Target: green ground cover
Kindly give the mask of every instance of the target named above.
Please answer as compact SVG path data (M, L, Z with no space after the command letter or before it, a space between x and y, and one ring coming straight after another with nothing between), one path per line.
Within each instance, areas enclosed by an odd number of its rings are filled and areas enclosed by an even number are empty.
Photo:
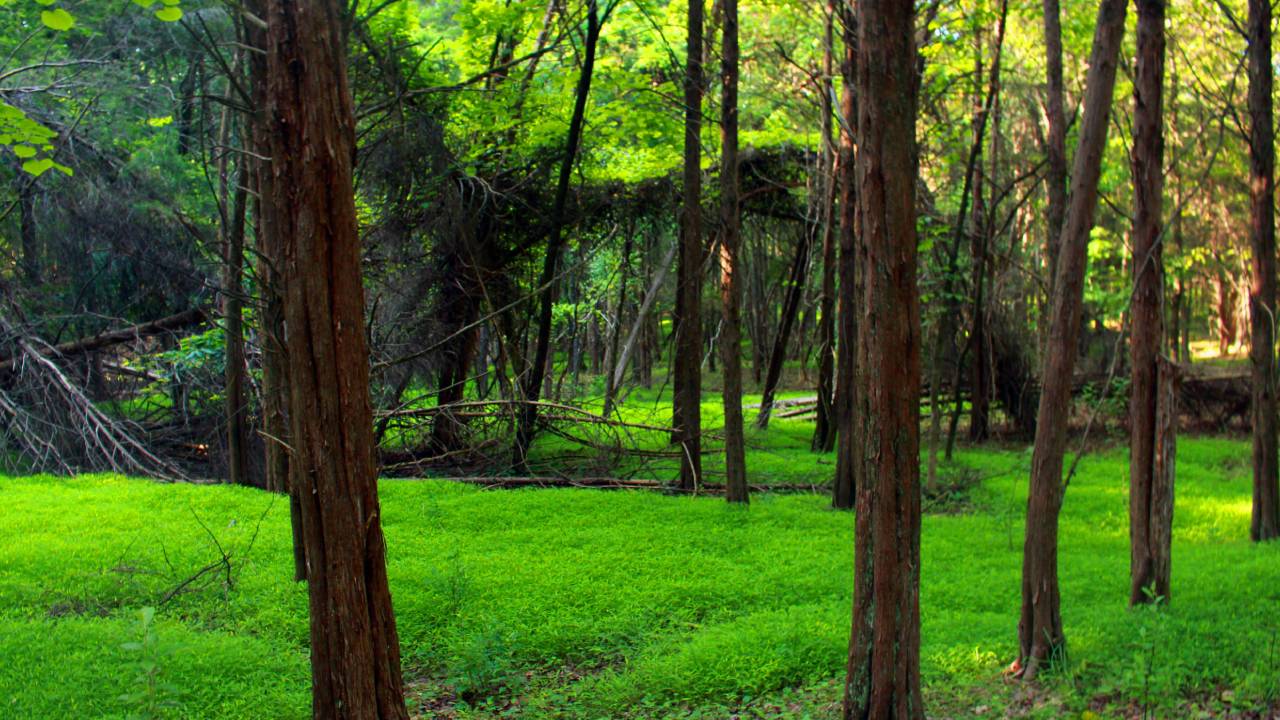
M438 481L385 480L381 485L391 581L414 708L429 717L832 717L849 629L853 516L829 510L823 495L757 495L749 509L730 507L717 498L565 489L497 491ZM1035 692L1002 681L1000 672L1014 656L1027 454L1024 450L962 450L957 462L982 479L960 513L930 515L923 525L922 668L931 716L1106 717L1259 711L1280 701L1280 545L1255 547L1246 540L1249 510L1248 446L1235 440L1189 439L1180 442L1172 603L1156 612L1127 610L1126 453L1114 451L1086 457L1068 490L1062 522L1061 566L1068 658ZM302 718L309 712L305 591L291 581L287 504L255 490L225 486L168 485L110 476L0 478L0 718L124 717L149 707L162 717ZM806 424L777 422L747 460L754 476L826 477L831 459L807 453ZM138 614L141 607L157 607L154 624L144 627Z

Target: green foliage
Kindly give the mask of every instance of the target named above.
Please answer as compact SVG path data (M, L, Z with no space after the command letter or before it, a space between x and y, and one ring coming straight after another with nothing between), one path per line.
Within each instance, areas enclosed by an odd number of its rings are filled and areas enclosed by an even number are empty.
M467 694L467 717L726 717L744 707L764 717L792 717L762 708L791 705L794 716L824 717L837 697L848 635L852 516L829 510L825 495L758 495L749 509L729 508L718 498L666 497L651 493L566 490L486 491L444 481L385 481L380 485L389 569L408 677L419 705ZM288 507L257 491L239 487L174 485L99 477L0 479L6 519L0 531L0 696L14 717L122 716L133 708L118 698L136 690L139 651L121 648L141 635L134 608L150 606L171 586L169 567L199 567L208 562L208 540L188 509L195 506L225 546L247 548L257 518L266 513L255 543L235 556L236 585L181 594L155 612L157 645L176 648L158 660L163 680L181 691L176 716L303 718L308 712L306 588L291 581ZM1064 620L1072 654L1062 671L1047 679L1044 716L1147 702L1156 717L1184 716L1209 693L1220 707L1226 691L1235 709L1258 707L1277 698L1276 589L1280 584L1279 548L1248 543L1249 485L1242 442L1192 439L1180 442L1173 602L1153 613L1127 611L1128 537L1124 485L1127 452L1119 450L1084 459L1063 507L1061 550ZM922 666L929 705L943 716L968 716L979 701L995 709L1023 702L994 678L1015 653L1021 542L1012 542L1026 501L1024 456L1021 451L960 451L958 460L986 479L972 491L976 512L926 516L923 529ZM809 465L814 481L824 482L830 465Z
M154 625L155 607L143 607L139 614L138 633L140 639L121 644L122 649L136 655L135 690L120 696L120 702L135 709L127 716L132 720L150 720L161 717L165 709L179 707L180 688L161 679L163 663L177 648L170 644L161 642Z

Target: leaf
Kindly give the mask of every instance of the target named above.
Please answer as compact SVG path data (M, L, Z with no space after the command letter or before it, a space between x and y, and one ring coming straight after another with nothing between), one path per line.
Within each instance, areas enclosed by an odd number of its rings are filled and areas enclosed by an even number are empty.
M21 159L28 159L34 157L37 152L35 148L29 145L15 145L12 149L16 156Z
M176 22L182 18L183 14L182 10L178 7L172 6L167 6L155 12L156 18L163 22Z
M54 163L50 158L37 159L28 160L22 164L22 170L33 176L38 177L53 167Z
M58 31L66 31L73 27L75 20L73 16L61 7L50 10L41 11L41 20L43 24L52 29Z

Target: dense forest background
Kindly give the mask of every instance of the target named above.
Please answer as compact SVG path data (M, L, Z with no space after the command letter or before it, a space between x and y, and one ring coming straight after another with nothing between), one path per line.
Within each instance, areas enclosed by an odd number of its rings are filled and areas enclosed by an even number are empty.
M65 489L79 487L110 506L133 494L166 504L114 475L242 487L216 501L189 496L192 523L160 513L155 527L191 530L216 560L180 570L161 541L153 562L86 555L101 577L142 577L66 597L30 584L47 569L28 556L0 592L12 594L15 638L65 616L114 618L142 605L139 695L120 696L150 718L177 707L160 687L154 623L192 623L309 654L315 717L404 717L406 697L423 716L755 716L923 717L922 696L961 715L1114 711L1126 717L1216 709L1264 718L1276 710L1275 622L1256 620L1269 604L1280 515L1276 427L1273 24L1266 0L1102 1L715 0L709 5L644 0L0 1L0 464L16 503L9 533L58 525ZM735 516L688 515L698 537L735 530L769 548L801 524L835 536L842 514L813 511L856 509L852 583L807 585L796 578L833 576L823 563L773 578L777 593L726 590L752 583L737 567L701 587L670 587L681 561L660 553L634 575L567 582L594 620L573 616L555 570L524 578L547 592L527 619L510 612L512 558L470 549L492 564L472 591L457 553L518 512L492 498L460 510L448 494L464 487L628 489L611 509L568 495L511 494L535 516L568 522L576 544L614 524L692 557L668 518L630 526L610 513L723 495ZM1021 566L977 572L1014 600L968 617L985 639L949 636L927 613L949 605L921 576L922 545L946 556L971 535L1013 554L1025 504ZM1105 591L1137 608L1122 632L1102 599L1059 581L1059 554L1096 571L1078 544L1059 551L1059 536L1117 523L1128 579ZM678 623L701 624L700 593L740 617L781 612L690 655L663 655L671 624L627 603L660 587ZM1159 676L1156 636L1193 645L1232 620L1197 583L1244 583L1237 640L1175 657ZM1085 627L1086 649L1111 632L1136 633L1135 670L1115 669L1129 646L1105 650L1102 670L1067 662L1067 637ZM839 596L845 620L852 586L853 632L833 648L778 629L822 619L814 638L837 634L823 603ZM408 589L397 546L450 555L426 591ZM714 671L685 686L689 657L763 663L774 650L777 671ZM196 511L226 501L252 532L232 545ZM1190 469L1190 501L1174 526L1174 465ZM392 490L388 522L380 506L377 477L436 480ZM272 572L247 560L261 530L272 536ZM1249 577L1223 579L1211 559L1220 546ZM1018 639L983 652L993 616ZM1185 566L1171 560L1175 529L1195 542ZM1034 688L996 699L992 677ZM754 563L726 545L703 561ZM1186 586L1186 615L1157 615ZM308 596L277 589L290 571ZM421 505L408 533L401 502ZM280 602L279 628L259 604ZM97 473L62 486L46 477ZM600 555L624 572L628 556ZM960 699L974 687L990 704Z

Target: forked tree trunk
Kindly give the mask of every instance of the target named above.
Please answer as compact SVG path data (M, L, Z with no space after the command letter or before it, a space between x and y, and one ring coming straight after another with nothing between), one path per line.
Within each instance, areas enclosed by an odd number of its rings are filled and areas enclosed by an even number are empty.
M683 199L679 218L680 246L677 274L677 329L674 368L673 440L680 445L681 461L679 487L690 491L701 483L701 403L702 303L701 268L703 259L701 201L701 123L703 84L703 32L704 10L703 0L691 0L688 4L686 54L684 85L685 117L684 130Z
M840 105L841 125L836 163L840 184L838 273L839 281L838 339L834 409L836 414L836 468L833 480L832 507L839 509L852 509L860 470L858 456L861 430L856 421L860 406L861 374L856 373L859 317L861 307L856 236L858 190L853 131L857 122L854 74L857 58L857 19L848 3L841 3L841 14L845 55L842 69L844 84Z
M1163 334L1162 194L1163 190L1163 87L1165 0L1137 0L1137 44L1135 76L1132 164L1134 183L1134 216L1132 242L1134 276L1130 320L1131 327L1130 460L1129 502L1131 553L1131 606L1169 597L1171 521L1172 517L1172 487L1163 485L1172 480L1172 467L1166 477L1156 477L1156 466L1165 459L1157 453L1158 436L1157 407L1161 401L1160 363ZM1165 442L1163 447L1172 452L1172 442Z
M738 17L738 0L723 0L722 60L721 177L721 239L720 244L721 292L723 324L719 341L723 370L723 385L722 396L725 420L725 442L726 500L731 503L747 503L749 499L745 462L744 425L742 405L741 332L741 233L738 176L738 80L739 76Z
M809 232L807 228L802 228L789 274L779 327L772 348L765 378L761 405L755 424L759 429L767 429L777 388L780 381L791 333L799 310L805 286L805 276L808 263Z
M914 4L909 0L863 0L858 5L858 51L857 55L859 223L865 299L859 321L859 369L869 390L858 397L864 447L857 457L862 469L857 490L853 619L843 703L844 719L923 718L919 663L920 490L919 439L921 369L915 199L916 165L915 132L917 83L913 25Z
M1251 540L1264 541L1280 537L1280 459L1277 454L1277 420L1275 340L1276 306L1276 263L1274 185L1273 73L1271 31L1271 7L1268 0L1249 0L1248 5L1248 104L1250 116L1250 241L1252 253L1250 302L1252 389L1253 476L1253 508L1251 526Z
M347 83L341 9L337 0L268 0L266 71L274 217L283 247L283 280L291 393L292 451L308 565L313 712L315 718L408 718L403 698L398 639L388 583L377 490L359 241L352 178L355 142L353 109Z
M1079 140L1072 175L1071 204L1060 242L1056 277L1050 309L1043 378L1032 461L1022 575L1022 608L1020 618L1018 672L1023 679L1032 679L1064 644L1057 567L1058 521L1064 489L1063 465L1073 372L1080 330L1087 243L1096 211L1101 163L1115 82L1118 53L1123 37L1127 0L1101 0L1097 18Z

